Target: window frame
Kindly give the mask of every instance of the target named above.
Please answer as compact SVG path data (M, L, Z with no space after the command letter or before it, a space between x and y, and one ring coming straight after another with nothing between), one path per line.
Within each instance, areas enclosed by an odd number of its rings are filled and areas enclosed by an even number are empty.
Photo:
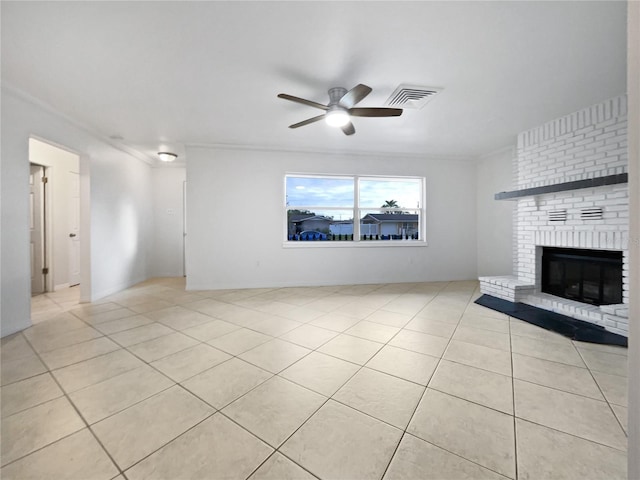
M283 184L283 247L290 248L342 248L402 247L423 247L428 245L426 237L426 177L414 176L330 174L285 173ZM360 207L360 184L362 180L395 181L410 180L419 182L421 193L418 208L402 208L403 211L409 211L418 215L418 239L368 240L361 240L361 217L363 212L374 210L385 213L394 213L394 208L370 207ZM289 240L289 230L288 213L289 209L332 211L351 211L353 224L353 240L331 241L305 241ZM288 205L287 184L287 178L298 178L329 179L347 179L352 180L354 187L353 192L354 198L351 206L334 206L328 207L312 205Z

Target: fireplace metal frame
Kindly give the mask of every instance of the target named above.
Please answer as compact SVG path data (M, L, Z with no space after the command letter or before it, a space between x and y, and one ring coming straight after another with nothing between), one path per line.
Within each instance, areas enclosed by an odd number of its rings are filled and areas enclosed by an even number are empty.
M623 256L622 251L595 250L549 247L543 247L541 263L541 292L588 304L599 305L619 304L623 302ZM605 269L613 271L616 281L613 292L605 290ZM597 296L593 288L587 292L584 287L588 288L589 280L595 281L596 276L598 277ZM552 275L562 277L559 282L552 282ZM587 278L587 268L597 273ZM569 284L568 275L574 280ZM571 269L571 274L567 273Z

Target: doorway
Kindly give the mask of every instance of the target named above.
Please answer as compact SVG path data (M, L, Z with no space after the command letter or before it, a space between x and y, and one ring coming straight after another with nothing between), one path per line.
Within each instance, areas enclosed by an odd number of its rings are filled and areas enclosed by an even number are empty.
M77 154L31 137L29 144L31 212L32 295L59 291L80 285L81 281L80 189L80 158Z

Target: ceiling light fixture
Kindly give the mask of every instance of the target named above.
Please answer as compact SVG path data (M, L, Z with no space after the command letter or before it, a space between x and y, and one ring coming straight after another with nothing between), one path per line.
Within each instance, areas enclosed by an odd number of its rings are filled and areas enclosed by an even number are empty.
M333 127L342 127L346 125L350 122L350 117L347 111L339 107L327 112L325 116L325 120L327 124Z
M164 162L171 162L177 159L178 155L173 153L167 152L158 152L158 159Z

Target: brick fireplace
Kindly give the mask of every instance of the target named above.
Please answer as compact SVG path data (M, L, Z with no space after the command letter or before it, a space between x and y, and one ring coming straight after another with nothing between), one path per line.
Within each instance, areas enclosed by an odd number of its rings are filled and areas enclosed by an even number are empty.
M517 153L513 161L514 191L498 193L495 199L515 202L513 238L514 246L513 275L497 277L480 277L482 293L514 302L520 302L600 325L615 333L628 336L628 240L629 209L626 178L627 168L627 111L626 96L620 96L578 111L518 135ZM620 257L622 262L621 277L615 279L608 273L601 274L600 292L622 288L619 297L609 296L607 301L593 300L592 296L573 296L572 291L595 290L595 286L576 280L586 267L577 267L571 263L555 267L568 283L564 290L556 288L553 293L570 292L562 296L543 292L543 252L558 249L572 260L586 250L595 252L594 257ZM620 303L611 303L614 297Z

